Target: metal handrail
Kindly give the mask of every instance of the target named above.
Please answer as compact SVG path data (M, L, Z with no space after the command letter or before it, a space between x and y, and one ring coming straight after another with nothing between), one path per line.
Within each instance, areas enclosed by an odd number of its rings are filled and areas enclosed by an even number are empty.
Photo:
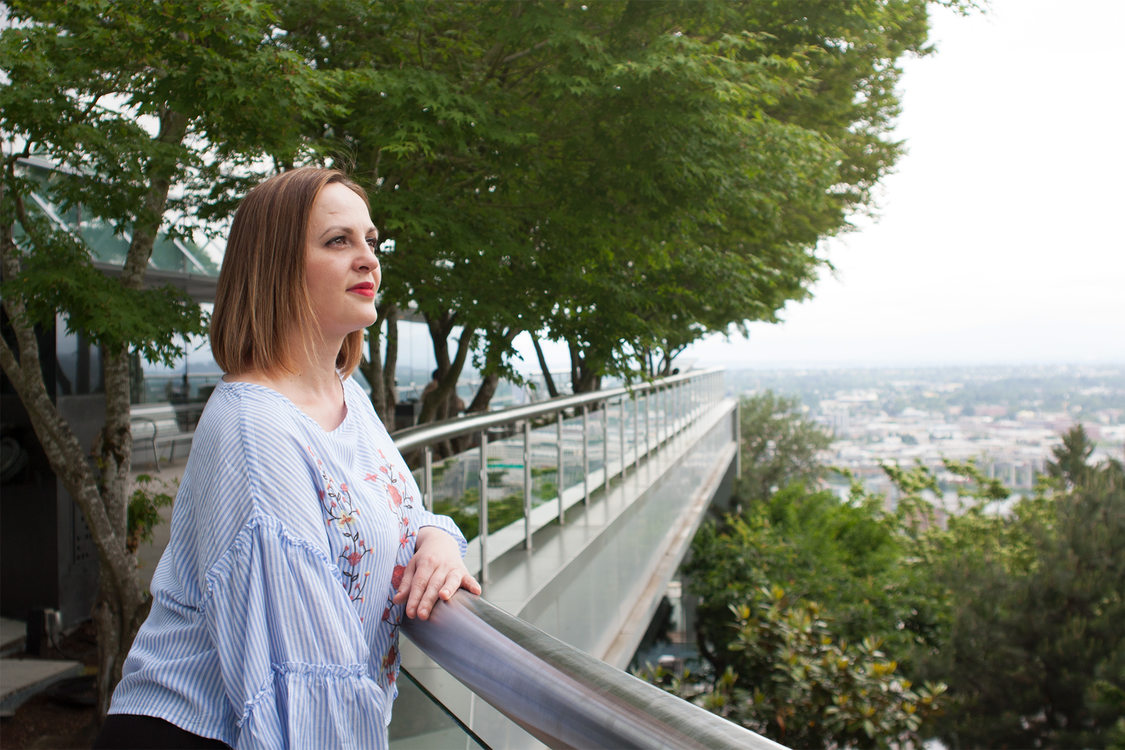
M396 447L403 453L455 438L580 407L632 395L656 391L711 375L723 372L720 367L706 370L699 370L616 388L569 396L562 396L540 402L418 426L396 431L393 436Z
M609 405L615 400L620 403L619 431L620 461L616 471L623 476L628 468L625 431L626 399L635 398L632 466L639 467L641 457L656 450L689 425L702 411L702 403L718 401L721 396L722 368L693 371L616 388L551 399L546 401L409 428L395 432L391 437L403 456L422 452L420 465L423 501L428 508L433 508L433 450L436 445L469 435L477 436L480 460L479 481L479 533L477 538L480 554L479 577L483 585L489 582L489 560L513 548L510 544L489 554L488 509L488 451L490 431L517 426L524 434L524 530L522 543L525 549L531 550L533 535L546 521L532 521L530 504L531 476L527 454L528 434L532 421L553 415L557 417L558 443L557 471L558 481L558 509L554 519L564 524L568 503L578 502L572 494L569 501L564 496L562 426L564 413L569 411L582 416L584 477L580 499L588 505L594 485L590 481L588 446L589 421L586 415L591 405L602 404L603 458L600 485L608 488L610 479L608 421ZM647 427L652 396L664 397L663 409L658 410L659 421L654 442ZM638 436L640 396L645 396L645 439L642 447Z
M432 659L487 702L551 748L633 748L711 750L779 750L783 746L638 679L560 641L462 589L448 602L438 602L427 621L404 619L402 630Z

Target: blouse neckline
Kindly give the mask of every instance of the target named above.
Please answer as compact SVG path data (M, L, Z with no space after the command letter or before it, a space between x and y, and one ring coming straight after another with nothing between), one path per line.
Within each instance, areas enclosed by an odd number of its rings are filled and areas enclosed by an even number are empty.
M240 380L230 381L219 379L220 387L238 388L246 388L263 392L282 402L302 419L322 434L326 436L335 436L341 434L346 426L350 424L354 410L350 402L347 385L345 379L341 377L341 383L344 399L345 414L340 423L333 429L327 430L312 417L301 409L288 397L275 389L263 384Z

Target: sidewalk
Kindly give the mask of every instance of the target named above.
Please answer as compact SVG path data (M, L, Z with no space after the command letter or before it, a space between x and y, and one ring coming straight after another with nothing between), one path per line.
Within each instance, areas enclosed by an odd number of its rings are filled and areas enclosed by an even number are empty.
M0 617L0 653L4 654L0 661L0 716L10 717L22 703L55 683L67 678L83 675L83 665L78 661L24 657L25 623Z

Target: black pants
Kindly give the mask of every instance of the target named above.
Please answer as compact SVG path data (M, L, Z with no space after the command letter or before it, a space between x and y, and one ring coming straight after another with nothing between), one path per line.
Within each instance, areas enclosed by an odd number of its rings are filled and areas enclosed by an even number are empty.
M93 746L94 750L179 750L202 749L229 750L229 746L220 741L192 734L171 723L159 718L145 716L124 714L114 714L107 717Z

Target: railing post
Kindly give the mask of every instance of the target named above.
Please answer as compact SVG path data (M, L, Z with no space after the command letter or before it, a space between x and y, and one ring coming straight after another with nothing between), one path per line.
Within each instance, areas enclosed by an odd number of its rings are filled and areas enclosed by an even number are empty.
M689 382L684 385L685 401L685 414L687 422L691 422L694 414L693 405L693 383Z
M698 403L699 405L699 384L693 380L687 383L687 422L695 422L695 410Z
M622 479L624 479L626 467L625 436L625 429L626 409L624 396L622 396L620 403L619 438L620 452L620 472Z
M681 433L683 429L683 383L675 385L675 396L674 400L676 432Z
M634 409L634 426L633 435L634 457L634 468L639 467L640 459L639 424L639 399L635 393L633 397Z
M582 446L583 468L584 505L588 507L590 499L590 487L589 476L590 472L589 461L588 418L588 405L582 404Z
M649 418L649 414L652 409L652 392L650 389L645 395L645 453L646 457L651 457L652 449L652 424Z
M423 490L423 507L428 510L432 511L434 506L432 469L433 467L433 451L431 445L427 445L424 449Z
M603 441L603 486L607 494L609 489L610 472L609 465L609 449L608 445L609 441L609 401L605 399L602 403Z
M481 561L481 585L485 584L488 580L488 562L487 549L488 527L488 473L487 458L488 438L486 430L481 430L480 435L480 468L479 479L480 493L479 522L479 534Z
M673 423L673 432L678 437L682 426L681 423L681 387L678 383L672 386L672 401Z
M659 396L659 401L660 409L659 413L660 417L660 425L658 433L661 444L666 443L668 436L668 410L667 406L668 398L668 390L666 387L661 389Z
M523 506L525 533L525 549L530 551L533 547L530 513L531 513L532 482L531 467L530 436L530 420L524 420L523 426Z
M664 413L668 420L668 430L665 440L670 443L676 434L676 386L668 386L664 393Z
M734 412L734 418L735 422L734 426L735 444L736 449L735 460L735 478L740 480L742 476L741 455L741 421L740 417L741 411L741 399L736 401L736 408Z
M672 439L672 387L664 388L664 442L666 443Z
M564 483L564 460L563 437L563 411L557 412L557 486L558 508L558 516L560 525L565 524L565 517L563 497Z

